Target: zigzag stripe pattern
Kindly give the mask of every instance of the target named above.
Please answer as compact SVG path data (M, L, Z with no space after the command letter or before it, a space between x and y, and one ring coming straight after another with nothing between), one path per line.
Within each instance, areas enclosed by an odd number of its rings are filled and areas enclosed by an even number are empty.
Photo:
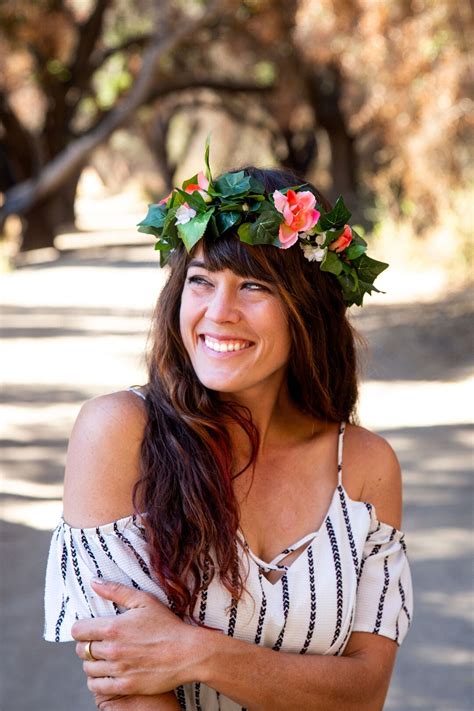
M64 539L63 544L63 546L61 560L61 573L63 581L66 585L67 565L68 557L68 553L66 543Z
M151 579L153 579L149 569L141 555L138 553L130 541L120 532L116 523L114 523L114 531L116 535L120 540L126 544L133 553L137 560L143 572Z
M354 614L354 607L351 612L351 616L350 620L349 625L344 638L341 644L335 654L335 656L340 656L346 644L346 642L348 638L352 631L352 625Z
M373 632L378 633L380 629L381 625L382 618L385 599L389 584L390 579L388 565L388 555L384 559L384 582L381 593L378 606L377 612L376 621Z
M118 567L116 562L113 557L103 537L99 527L97 527L96 532L102 549L109 559ZM138 590L142 590L138 583L132 578L130 578L133 587Z
M400 579L398 585L398 586L402 602L402 608L405 613L407 617L409 628L411 625L411 617L408 610L406 606L406 599L404 590Z
M71 556L73 567L74 572L81 591L84 597L91 616L93 618L95 617L90 606L89 601L86 594L81 575L79 566L77 558L77 554L74 543L71 531L70 538L70 542Z
M260 567L258 570L258 577L262 596L262 600L258 618L256 635L255 636L255 644L259 645L262 637L263 626L264 622L267 604L267 599L263 588L262 575L262 571Z
M359 569L359 562L351 524L346 501L344 491L342 486L338 486L340 500L347 532L348 537L354 565L356 576L358 575Z
M206 557L205 568L203 574L203 586L201 592L201 597L199 613L199 621L202 625L205 623L209 578L209 559ZM194 698L196 711L202 711L200 696L201 684L199 681L194 684Z
M284 623L277 640L272 649L275 651L279 651L281 647L287 623L290 604L289 592L287 575L285 573L281 579L282 585L282 594L284 617Z
M96 570L96 574L99 579L104 577L102 573L95 557L89 545L89 543L83 529L81 529L81 541L85 550L93 562ZM116 603L112 601L112 605L116 615L120 615L120 611Z
M69 595L65 599L63 595L60 613L55 626L55 642L60 642L60 630L65 616L66 608L67 604L69 600Z
M309 545L306 552L307 553L310 591L310 610L309 625L305 641L300 653L301 654L306 653L314 633L316 618L317 603L316 599L315 576L314 564L312 546Z
M182 711L186 711L187 706L186 705L186 701L184 688L181 684L181 686L177 687L175 691L175 694L177 698L179 704Z
M336 622L334 635L330 645L332 646L340 635L342 625L343 607L343 590L342 571L341 560L337 541L330 517L328 516L326 520L326 526L332 550L335 568L336 580L337 617Z

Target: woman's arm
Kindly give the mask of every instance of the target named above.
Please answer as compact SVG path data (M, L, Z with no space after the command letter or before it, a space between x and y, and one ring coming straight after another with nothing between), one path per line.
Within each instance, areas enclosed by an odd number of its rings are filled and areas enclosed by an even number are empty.
M201 659L201 666L196 669L196 675L204 683L252 711L286 711L291 708L305 711L381 711L389 684L397 648L394 640L368 633L359 632L351 634L350 643L356 652L340 657L317 655L302 655L280 652L201 629L200 649L207 651L206 659Z
M77 527L89 527L124 517L133 512L132 489L138 477L140 449L146 418L144 405L140 398L129 392L119 392L93 399L84 404L77 419L69 442L65 475L64 500L64 518L70 524ZM153 696L123 696L95 694L96 706L103 711L179 711L180 707L175 694L171 691Z
M180 711L180 705L172 691L167 693L154 696L115 696L111 697L106 695L96 694L95 697L96 706L101 711Z

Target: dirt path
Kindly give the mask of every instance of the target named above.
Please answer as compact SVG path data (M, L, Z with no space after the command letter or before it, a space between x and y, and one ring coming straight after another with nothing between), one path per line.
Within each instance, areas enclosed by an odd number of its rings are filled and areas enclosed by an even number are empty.
M149 247L124 245L65 254L58 261L26 266L2 277L3 383L3 445L2 546L2 628L4 632L2 711L86 711L94 708L84 683L82 672L71 645L53 646L42 641L42 595L45 560L51 532L61 511L60 499L66 443L72 423L82 402L91 396L145 381L142 356L150 311L162 278ZM361 423L386 437L398 453L404 473L405 497L404 527L415 584L415 622L399 654L386 709L390 711L462 711L472 708L470 625L472 621L472 442L472 297L464 291L430 303L383 303L380 296L354 315L354 322L370 343L360 406Z

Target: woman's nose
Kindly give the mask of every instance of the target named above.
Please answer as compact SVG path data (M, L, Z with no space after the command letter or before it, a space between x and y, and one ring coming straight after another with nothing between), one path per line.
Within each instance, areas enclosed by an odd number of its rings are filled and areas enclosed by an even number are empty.
M207 318L216 322L227 322L225 321L236 322L240 318L238 308L236 297L232 290L224 287L220 288L218 286L215 290L207 306Z

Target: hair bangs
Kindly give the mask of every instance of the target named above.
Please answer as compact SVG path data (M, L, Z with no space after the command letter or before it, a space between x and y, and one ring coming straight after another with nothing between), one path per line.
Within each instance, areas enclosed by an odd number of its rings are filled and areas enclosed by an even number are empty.
M227 269L239 276L253 278L270 283L276 283L275 269L271 259L271 254L265 253L270 251L267 246L252 246L241 242L238 236L230 233L217 238L206 236L198 244L203 247L201 257L206 269L212 272ZM196 248L192 253L194 257Z

